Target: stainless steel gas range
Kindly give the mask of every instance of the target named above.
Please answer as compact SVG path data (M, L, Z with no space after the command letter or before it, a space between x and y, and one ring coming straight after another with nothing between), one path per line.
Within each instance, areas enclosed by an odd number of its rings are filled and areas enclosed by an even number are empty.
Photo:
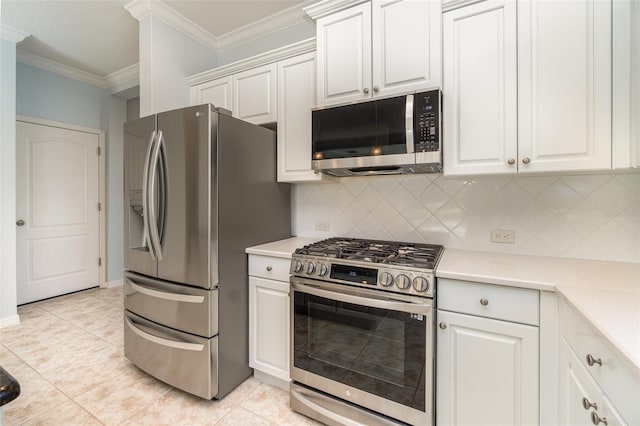
M434 313L435 269L444 247L437 245L343 238L330 238L295 250L291 265L291 375L290 402L292 409L328 424L398 424L433 425Z

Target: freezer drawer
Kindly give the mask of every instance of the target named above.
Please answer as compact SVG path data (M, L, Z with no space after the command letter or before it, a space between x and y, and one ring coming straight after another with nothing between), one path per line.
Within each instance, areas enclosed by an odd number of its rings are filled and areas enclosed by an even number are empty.
M126 309L140 316L163 325L169 327L207 338L214 336L218 333L218 290L208 290L170 283L128 272L125 273L124 294Z
M197 396L207 399L211 399L218 394L218 336L208 339L170 329L144 319L125 310L124 325L124 356L147 373L175 387Z

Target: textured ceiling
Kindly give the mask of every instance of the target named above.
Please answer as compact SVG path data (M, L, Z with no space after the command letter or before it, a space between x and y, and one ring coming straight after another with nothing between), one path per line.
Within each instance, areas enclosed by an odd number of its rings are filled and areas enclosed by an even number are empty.
M171 0L164 3L213 35L217 37L241 27L288 8L303 4L304 0L282 0L278 1L256 0Z
M17 45L20 50L33 54L101 76L105 76L139 61L138 23L123 7L131 0L1 0L0 15L1 23L32 34ZM217 37L283 10L298 5L302 8L303 0L199 0L175 0L163 2L193 22Z

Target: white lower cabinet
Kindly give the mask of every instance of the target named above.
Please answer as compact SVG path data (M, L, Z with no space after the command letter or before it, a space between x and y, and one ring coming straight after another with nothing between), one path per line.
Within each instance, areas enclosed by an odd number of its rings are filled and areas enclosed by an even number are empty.
M289 364L290 352L290 314L289 281L280 281L288 277L289 259L255 255L249 255L249 365L257 371L280 380L280 385L289 382L290 378Z
M512 309L512 305L522 306L522 312L538 310L538 291L450 280L439 280L438 285L437 338L436 387L436 425L534 425L539 423L539 326L512 322L516 318L524 318L532 324L537 324L537 316L527 315L517 317L519 309ZM449 297L458 294L454 300ZM443 307L453 310L447 312ZM478 305L477 310L472 302Z

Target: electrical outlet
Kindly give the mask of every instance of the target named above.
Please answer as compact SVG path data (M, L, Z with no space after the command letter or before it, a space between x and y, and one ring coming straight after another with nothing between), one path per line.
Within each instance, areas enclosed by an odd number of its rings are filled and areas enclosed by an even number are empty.
M491 229L491 241L497 243L511 243L511 244L515 243L515 231L513 230Z
M315 230L318 231L322 231L326 232L330 231L330 221L326 220L316 220L315 225Z

